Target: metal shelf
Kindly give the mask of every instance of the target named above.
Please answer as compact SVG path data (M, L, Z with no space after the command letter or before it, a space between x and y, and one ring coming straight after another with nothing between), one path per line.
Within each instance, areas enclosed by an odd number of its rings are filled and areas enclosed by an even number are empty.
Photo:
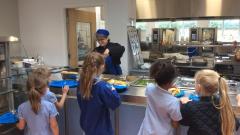
M0 95L6 95L10 93L14 92L14 90L4 90L6 91L2 90L4 91L0 92Z
M219 45L206 45L200 44L202 45L172 45L160 46L163 47L213 47L211 48L218 47L235 47L231 44L227 44Z

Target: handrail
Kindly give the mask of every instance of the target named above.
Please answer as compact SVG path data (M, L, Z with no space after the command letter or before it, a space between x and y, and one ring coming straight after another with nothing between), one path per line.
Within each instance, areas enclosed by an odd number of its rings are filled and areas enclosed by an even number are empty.
M11 79L12 77L13 76L10 76L6 77L1 77L0 80Z
M4 95L14 92L14 90L10 90L8 91L0 92L0 95Z

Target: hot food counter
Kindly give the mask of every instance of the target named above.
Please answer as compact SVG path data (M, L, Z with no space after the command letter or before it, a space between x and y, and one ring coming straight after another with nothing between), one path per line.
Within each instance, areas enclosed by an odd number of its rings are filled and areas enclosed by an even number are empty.
M111 111L111 118L114 129L116 135L137 135L139 129L145 115L146 105L145 87L147 83L152 82L152 80L147 78L135 76L131 77L121 77L119 78L115 77L111 77L103 77L103 79L116 79L122 80L126 79L128 83L128 89L124 92L120 93L121 98L122 102L121 106L115 111ZM63 135L71 134L72 135L80 135L84 132L81 130L79 121L81 112L78 106L76 95L76 89L70 89L69 95L65 105L64 109L60 110L60 114L58 119L59 123L60 134ZM194 83L193 79L184 77L177 77L176 84L181 90L185 90L185 96L189 96L190 94L194 94ZM229 81L230 88L229 95L231 99L231 102L236 113L239 118L240 114L239 107L237 107L236 96L239 90L238 91L239 86L238 82L233 81ZM176 130L176 135L186 135L187 131L187 127L181 126ZM58 95L59 97L62 95Z

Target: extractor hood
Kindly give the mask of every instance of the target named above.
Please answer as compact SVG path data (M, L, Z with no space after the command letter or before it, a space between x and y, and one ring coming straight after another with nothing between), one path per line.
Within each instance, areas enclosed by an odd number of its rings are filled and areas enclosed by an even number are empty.
M238 11L240 8L240 0L136 0L137 14L137 19L139 20L152 19L156 19L177 18L189 18L208 17L240 17L240 12Z

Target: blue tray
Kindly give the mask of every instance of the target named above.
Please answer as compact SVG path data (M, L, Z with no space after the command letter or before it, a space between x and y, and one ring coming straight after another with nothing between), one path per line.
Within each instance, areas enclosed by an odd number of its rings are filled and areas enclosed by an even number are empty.
M0 116L0 124L9 124L16 123L18 120L17 116L14 114L10 112L8 112Z
M185 91L184 90L180 90L180 93L176 94L175 97L180 98L184 96L185 95Z
M113 86L119 94L120 93L121 93L126 91L128 87L124 85L113 85Z
M77 81L73 80L63 80L59 81L55 80L55 81L50 82L49 87L60 88L61 88L67 85L70 87L68 88L76 88L79 84Z
M189 97L190 100L195 101L199 101L200 99L200 97L198 95L194 94L190 94Z

